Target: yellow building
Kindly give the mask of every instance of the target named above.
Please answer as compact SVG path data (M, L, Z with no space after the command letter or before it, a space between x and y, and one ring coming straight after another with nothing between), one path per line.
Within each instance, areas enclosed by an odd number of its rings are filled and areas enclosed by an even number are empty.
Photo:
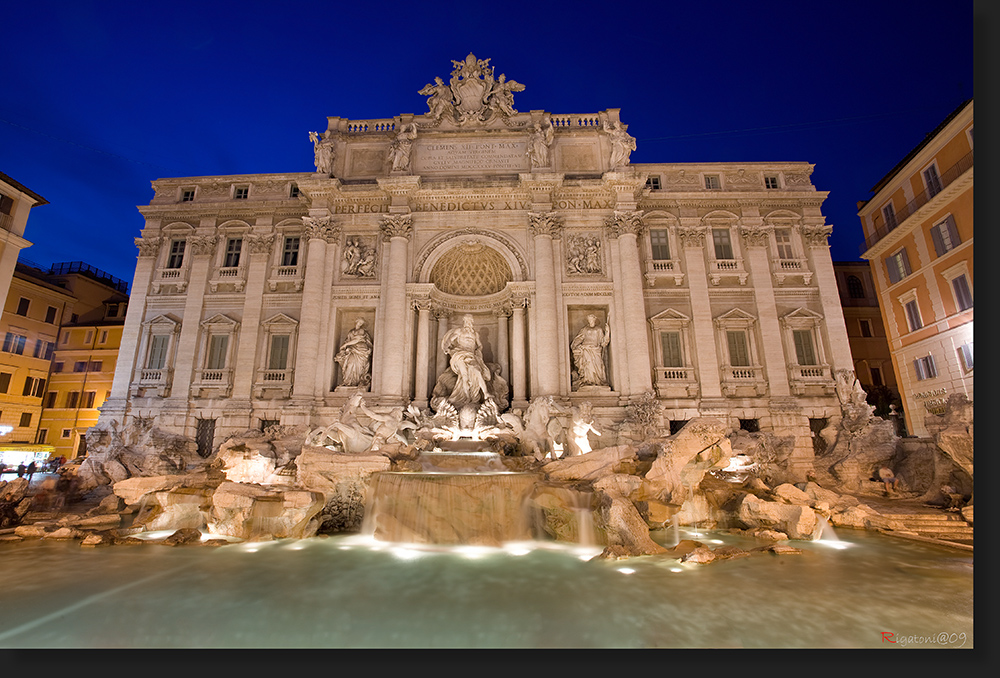
M55 447L54 455L69 459L86 453L84 433L98 420L99 409L110 394L128 300L126 283L80 261L53 265L48 274L47 279L72 293L75 299L74 308L60 329L52 360L52 367L45 395L37 441Z
M24 239L24 235L29 212L32 207L48 204L46 200L10 177L0 172L0 299L7 299L11 279L21 250L32 245Z
M869 260L889 341L896 378L902 396L908 431L920 437L928 435L924 420L928 412L941 412L950 393L962 393L973 400L973 103L970 99L953 112L872 189L873 197L858 206L866 241L863 258Z
M0 436L0 443L8 448L3 451L2 461L10 466L45 450L30 447L35 443L45 443L38 436L43 397L46 391L50 366L59 333L60 324L75 300L69 292L45 280L42 272L18 262L12 279L0 323L0 425L4 435ZM18 449L10 449L10 445L22 446Z

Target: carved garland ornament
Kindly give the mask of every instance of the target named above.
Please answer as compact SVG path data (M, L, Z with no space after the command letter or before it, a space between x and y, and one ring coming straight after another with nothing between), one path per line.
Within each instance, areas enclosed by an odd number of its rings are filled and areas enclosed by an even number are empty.
M214 253L218 240L218 236L211 236L191 237L187 239L187 245L190 251L195 255L210 255Z
M274 234L262 234L256 235L252 234L244 237L244 242L249 250L250 254L266 254L270 252L272 248L274 240Z
M685 228L681 227L676 230L677 236L681 243L682 247L704 247L705 243L706 233L705 229L695 228Z
M384 215L380 220L380 229L383 235L383 241L388 241L395 237L402 237L408 239L412 236L412 215L408 214Z

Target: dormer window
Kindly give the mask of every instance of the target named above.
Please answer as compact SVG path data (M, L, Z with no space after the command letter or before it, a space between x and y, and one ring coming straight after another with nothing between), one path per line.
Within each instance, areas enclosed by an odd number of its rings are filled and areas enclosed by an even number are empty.
M190 188L188 189L183 189L181 195L181 202L189 202L194 201L195 197L195 188Z
M654 190L661 190L661 181L659 176L652 176L647 178L646 184L646 188Z
M237 200L244 200L248 199L249 191L249 186L245 185L234 187L234 192L233 197Z
M705 188L711 190L721 190L721 181L719 175L705 175L704 178L705 184Z
M779 180L777 176L765 176L764 180L766 189L779 189Z

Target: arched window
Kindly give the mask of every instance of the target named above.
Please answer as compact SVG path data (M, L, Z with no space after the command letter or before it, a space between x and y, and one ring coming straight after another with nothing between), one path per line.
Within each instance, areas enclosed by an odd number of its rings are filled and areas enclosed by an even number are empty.
M864 287L860 279L857 276L851 275L847 277L847 285L849 297L853 299L862 299L866 296Z

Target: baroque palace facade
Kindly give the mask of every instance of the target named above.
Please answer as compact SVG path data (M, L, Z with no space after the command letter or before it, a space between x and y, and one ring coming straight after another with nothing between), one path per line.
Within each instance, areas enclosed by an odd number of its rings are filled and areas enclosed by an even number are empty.
M419 92L428 98L428 113L360 122L330 116L326 131L312 134L316 172L162 179L154 181L155 198L140 210L146 219L112 392L101 419L153 418L165 429L194 437L205 455L228 434L271 424L319 426L336 419L340 407L360 388L372 406L433 404L437 377L449 367L440 342L448 330L472 321L501 406L522 409L535 397L550 396L564 404L590 402L598 419L622 421L626 406L653 392L672 426L697 416L720 416L735 426L795 436L795 453L805 470L812 459L811 433L839 414L836 370L853 368L821 207L826 195L811 184L812 166L803 162L630 164L635 143L615 109L584 115L515 111L512 94L525 88L471 55L454 65L449 84L438 78Z

